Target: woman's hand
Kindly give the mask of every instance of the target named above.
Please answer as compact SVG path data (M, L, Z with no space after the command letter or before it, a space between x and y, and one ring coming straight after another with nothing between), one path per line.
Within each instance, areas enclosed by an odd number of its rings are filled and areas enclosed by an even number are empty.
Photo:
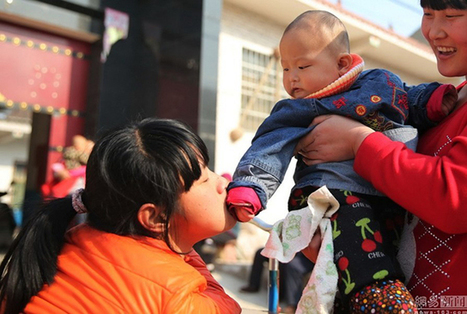
M320 230L318 227L310 242L308 246L301 251L311 262L316 263L317 258L321 244L321 237Z
M311 132L300 140L296 147L295 152L303 156L303 160L306 165L312 165L327 162L342 161L354 158L358 149L365 138L375 131L370 128L352 119L337 115L323 115L315 118L311 125L317 125Z
M452 85L450 89L449 87L443 97L441 109L445 116L448 116L455 108L457 104L458 98L458 94L456 88Z

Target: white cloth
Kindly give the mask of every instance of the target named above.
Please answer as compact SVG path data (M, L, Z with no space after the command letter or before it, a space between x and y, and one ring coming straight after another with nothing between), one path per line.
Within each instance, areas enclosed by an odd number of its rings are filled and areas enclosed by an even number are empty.
M296 253L308 246L316 230L319 226L321 233L321 247L314 268L297 307L296 314L304 313L308 314L315 313L332 313L335 295L337 290L338 273L333 260L332 227L329 218L339 209L339 203L325 186L323 186L308 196L308 206L299 210L289 212L285 219L279 221L274 225L264 249L261 251L262 255L270 258L274 258L283 263L291 262Z

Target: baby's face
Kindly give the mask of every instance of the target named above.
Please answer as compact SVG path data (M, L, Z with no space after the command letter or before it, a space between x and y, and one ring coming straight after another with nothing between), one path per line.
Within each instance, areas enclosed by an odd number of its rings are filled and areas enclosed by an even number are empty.
M334 81L339 78L338 54L331 53L332 49L325 49L331 40L325 38L321 38L302 29L292 29L284 34L279 46L281 57L281 62L283 69L283 81L284 87L289 95L294 98L303 98L325 87Z

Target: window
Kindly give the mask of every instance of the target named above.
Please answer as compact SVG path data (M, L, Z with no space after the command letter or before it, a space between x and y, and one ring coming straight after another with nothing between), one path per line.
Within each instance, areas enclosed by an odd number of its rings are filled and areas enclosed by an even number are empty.
M279 58L274 55L267 55L243 48L242 65L242 97L240 125L244 130L255 132L264 119L269 116L271 110L274 105L279 99L288 97L282 85L282 69L279 62Z

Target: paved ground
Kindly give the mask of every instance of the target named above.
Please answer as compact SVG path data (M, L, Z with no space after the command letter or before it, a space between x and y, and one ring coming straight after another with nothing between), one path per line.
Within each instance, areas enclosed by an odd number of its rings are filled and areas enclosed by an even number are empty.
M260 291L255 293L243 293L239 292L240 287L245 286L247 282L245 271L249 269L245 267L239 267L238 265L226 266L224 265L215 269L212 273L214 277L224 288L227 293L239 303L243 310L243 314L263 313L267 313L267 288L264 284Z

